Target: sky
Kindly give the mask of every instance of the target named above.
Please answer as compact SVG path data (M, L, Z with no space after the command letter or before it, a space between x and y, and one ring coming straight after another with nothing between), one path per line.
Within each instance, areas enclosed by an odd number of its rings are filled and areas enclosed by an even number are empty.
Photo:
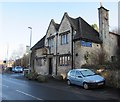
M31 44L32 46L38 42L46 33L48 27L51 20L52 19L54 19L56 23L60 23L61 20L64 14L64 12L67 12L70 17L76 18L80 16L81 17L90 24L94 24L94 23L98 24L98 9L100 6L100 2L76 2L34 2L27 2L7 2L7 0L3 2L0 2L0 48L0 60L10 59L14 55L18 52L20 57L25 51L25 47L28 45L30 45L30 29L27 27L32 27L32 39ZM109 10L109 21L110 29L113 29L118 26L118 2L110 2L106 1L108 2L102 2L103 6Z

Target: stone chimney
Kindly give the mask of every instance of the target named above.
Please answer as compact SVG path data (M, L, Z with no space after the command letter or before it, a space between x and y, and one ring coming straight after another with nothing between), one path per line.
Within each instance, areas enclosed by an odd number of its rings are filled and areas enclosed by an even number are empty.
M108 10L101 5L101 6L102 7L98 8L99 16L99 36L103 43L101 44L101 48L104 54L105 52L107 59L105 60L109 60L110 58L109 59L110 55L110 41L109 26L109 10Z
M99 9L98 7L99 15L99 29L100 37L102 41L107 38L107 37L109 33L109 16L108 11L110 10L105 9L102 5Z

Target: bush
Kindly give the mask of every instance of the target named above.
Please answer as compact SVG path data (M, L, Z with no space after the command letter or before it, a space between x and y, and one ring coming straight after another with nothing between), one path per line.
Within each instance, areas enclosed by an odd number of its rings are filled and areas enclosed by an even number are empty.
M63 80L63 77L60 75L54 75L53 78L57 80Z
M101 73L102 76L105 77L106 81L106 85L111 87L120 88L119 76L118 72L119 74L119 72L112 70L106 70L106 71Z
M38 74L34 72L30 72L32 73L28 73L24 75L30 80L37 80L37 78Z
M37 78L38 82L46 82L47 81L47 77L43 75L38 75Z

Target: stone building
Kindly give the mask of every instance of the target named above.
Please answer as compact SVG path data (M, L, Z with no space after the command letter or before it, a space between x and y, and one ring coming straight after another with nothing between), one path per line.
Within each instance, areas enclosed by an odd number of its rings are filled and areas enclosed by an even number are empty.
M118 41L119 35L111 32L109 32L109 15L108 10L101 6L102 7L98 8L99 14L99 32L98 32L87 23L84 19L80 17L76 18L71 17L65 12L61 21L60 24L54 23L56 22L52 19L50 23L45 36L32 47L31 61L31 65L32 69L39 74L46 75L66 75L66 74L70 69L75 68L79 68L84 64L97 64L98 56L99 58L98 53L103 51L106 52L107 56L107 60L111 61L115 60L117 55L116 54L117 49L120 44Z

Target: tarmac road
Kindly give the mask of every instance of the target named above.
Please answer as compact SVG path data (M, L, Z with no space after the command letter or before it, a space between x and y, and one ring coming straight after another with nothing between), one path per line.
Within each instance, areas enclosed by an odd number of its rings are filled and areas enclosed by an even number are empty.
M0 86L2 86L2 100L40 100L38 101L43 100L114 100L118 99L118 97L117 93L113 91L115 93L110 93L110 89L108 92L108 89L102 89L90 90L86 90L80 87L76 86L69 86L64 82L57 81L51 80L45 83L39 83L35 81L30 81L23 77L23 75L18 73L19 74L12 73L14 74L3 74L2 77L2 84L1 82Z

